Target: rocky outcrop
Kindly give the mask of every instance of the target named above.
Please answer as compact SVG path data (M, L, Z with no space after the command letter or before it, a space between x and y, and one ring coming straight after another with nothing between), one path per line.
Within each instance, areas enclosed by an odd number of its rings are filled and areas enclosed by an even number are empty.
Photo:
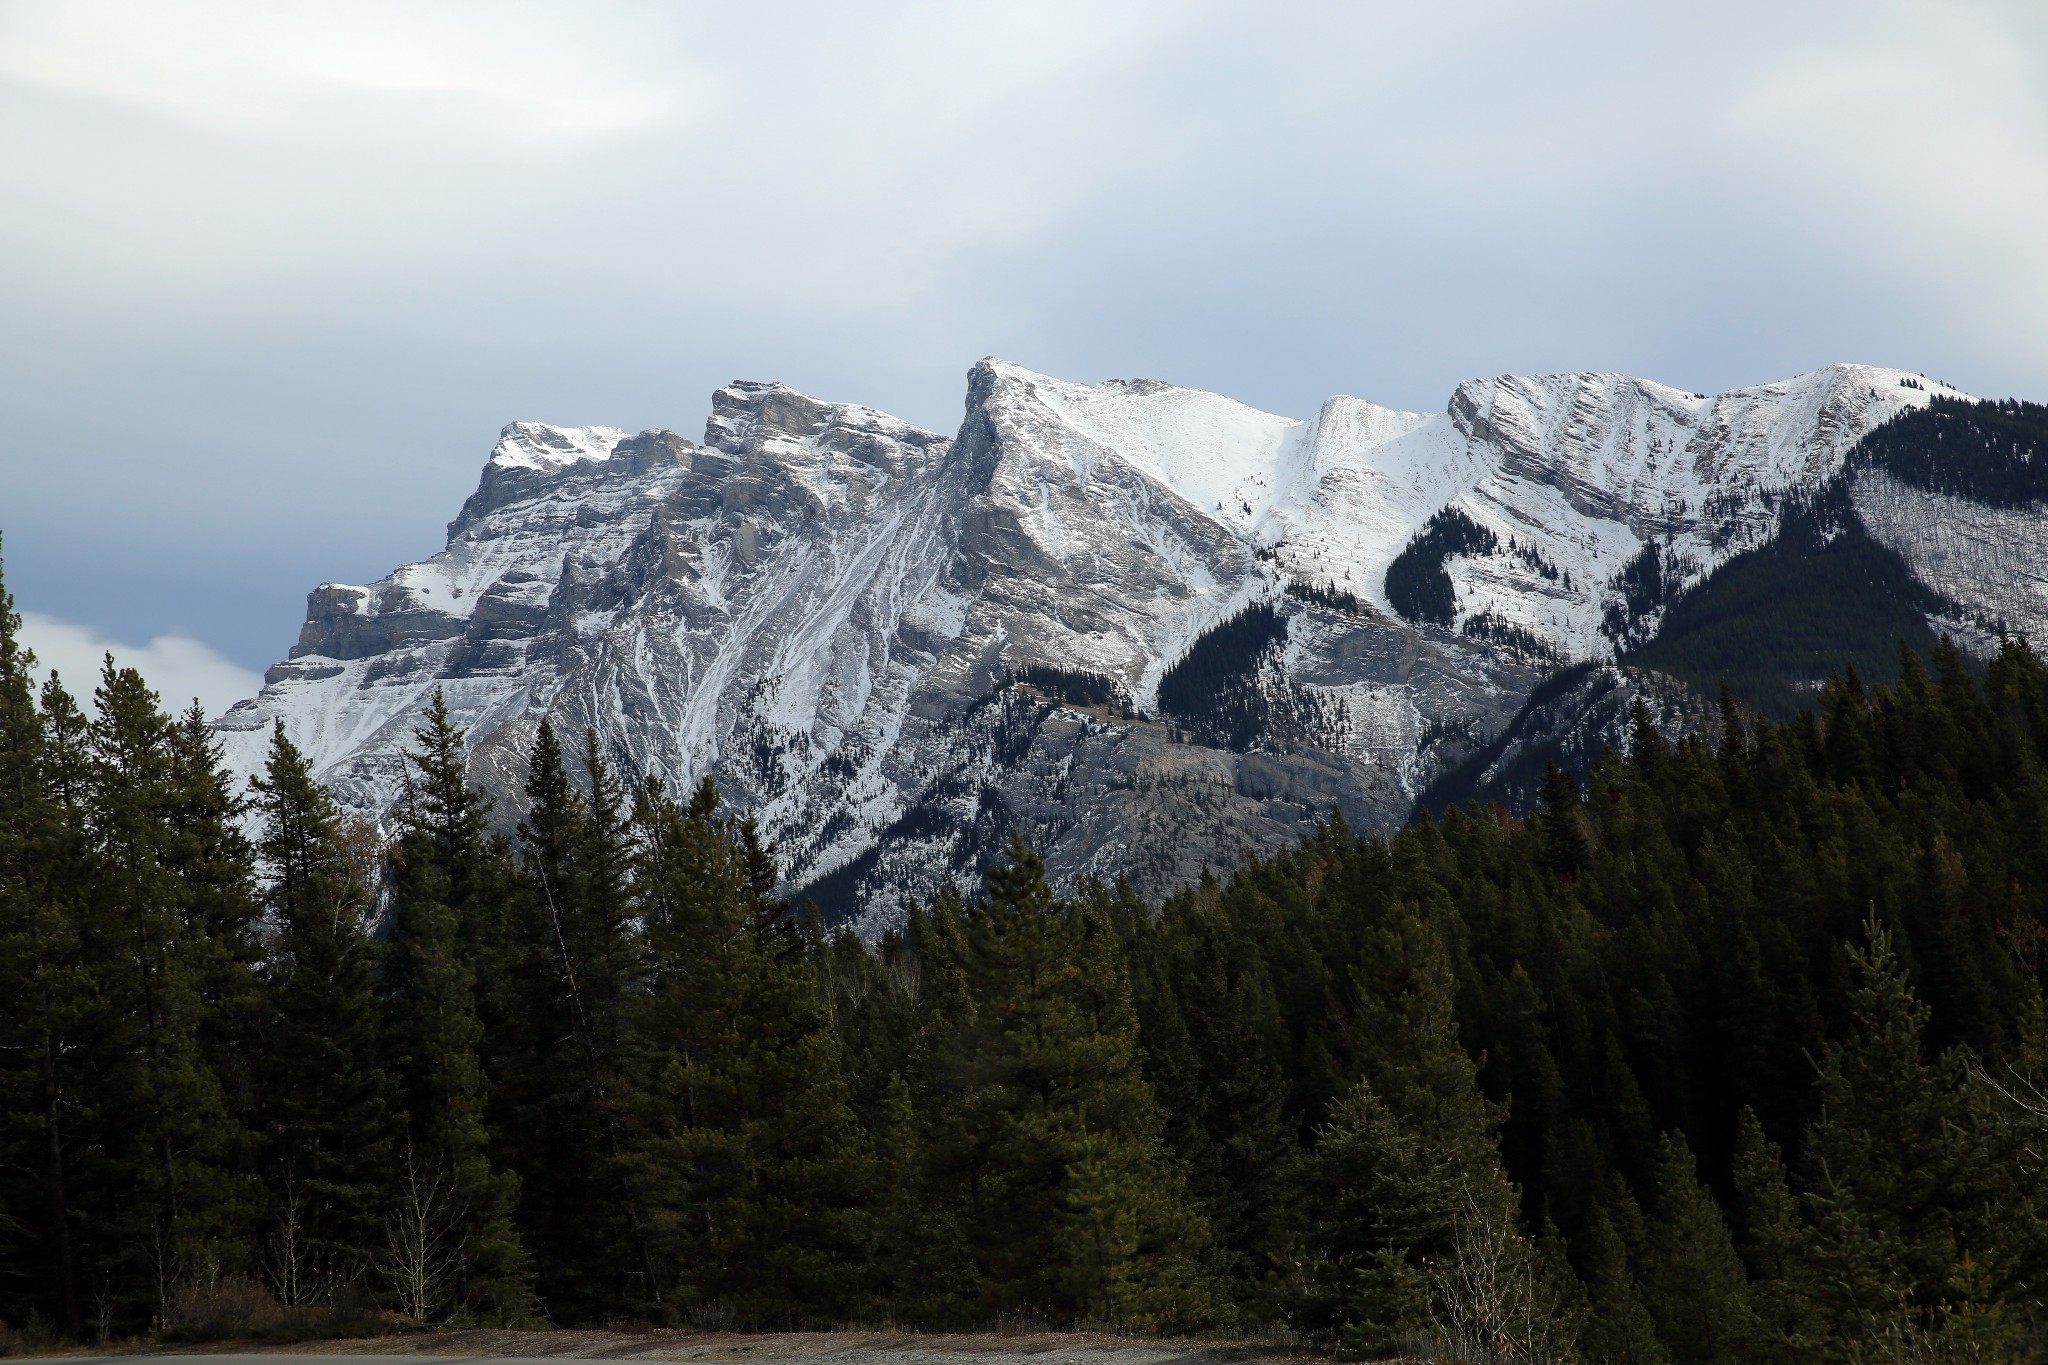
M684 786L710 773L775 839L791 887L874 930L943 882L972 877L1013 828L1035 840L1059 876L1127 874L1148 895L1303 833L1333 807L1363 830L1398 825L1430 782L1495 742L1557 663L1612 657L1600 627L1623 570L1655 535L1675 574L1705 574L1771 523L1776 502L1831 476L1858 434L1926 396L1891 372L1850 366L1709 399L1612 375L1505 378L1461 386L1444 413L1405 413L1338 397L1305 422L1151 380L1079 386L989 360L970 373L964 423L952 438L856 405L823 401L777 384L736 382L715 394L701 445L667 431L508 426L441 551L368 586L321 585L291 657L216 725L234 764L253 772L272 722L281 718L347 807L376 819L403 791L403 748L436 688L468 735L472 773L516 819L526 751L543 716L571 737L591 731L619 771ZM1279 632L1236 668L1233 695L1260 719L1249 740L1214 748L1156 705L1162 677L1209 632L1253 602L1271 606ZM1447 627L1401 621L1382 590L1387 568L1428 517L1450 504L1493 533L1498 548L1447 560L1457 606ZM1031 667L1107 679L1117 703L1087 706L1018 680Z

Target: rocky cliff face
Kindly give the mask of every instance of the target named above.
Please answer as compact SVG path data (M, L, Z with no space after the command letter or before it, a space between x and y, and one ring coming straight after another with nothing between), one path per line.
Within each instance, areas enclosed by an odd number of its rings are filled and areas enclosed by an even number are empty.
M1128 874L1147 893L1296 837L1333 805L1367 830L1399 823L1429 780L1497 734L1553 668L1614 656L1615 622L1654 632L1659 600L1629 601L1629 570L1649 553L1673 590L1770 534L1779 505L1833 477L1860 436L1929 395L1901 372L1846 366L1711 398L1606 374L1508 378L1462 384L1441 414L1404 413L1340 396L1304 422L1151 380L1076 386L990 360L970 374L963 425L952 439L855 405L822 402L777 384L736 383L716 393L701 446L670 432L508 426L441 551L374 584L317 587L298 645L217 727L235 763L252 771L278 718L349 807L386 816L403 792L403 747L436 687L470 736L472 774L515 813L525 753L543 716L571 735L593 730L618 768L681 785L710 772L776 839L789 882L874 929L945 880L971 875L1014 826L1040 845L1057 874ZM1865 477L1874 528L1960 601L1975 593L2010 620L2039 596L2024 523L1956 531L1922 491L1886 489ZM1404 551L1413 570L1448 579L1448 616L1418 623L1393 612L1385 582ZM1449 508L1478 528L1448 555L1417 551L1417 531ZM2017 569L1985 588L1959 538L1975 536ZM1189 711L1188 696L1221 698L1242 721L1230 741ZM1217 627L1257 605L1258 638Z

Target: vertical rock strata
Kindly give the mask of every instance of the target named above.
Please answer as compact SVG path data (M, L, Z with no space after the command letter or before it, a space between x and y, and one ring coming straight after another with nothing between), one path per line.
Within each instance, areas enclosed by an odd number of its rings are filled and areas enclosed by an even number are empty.
M682 786L709 772L776 840L788 881L878 931L909 898L973 873L1014 826L1039 844L1057 874L1129 875L1148 894L1298 836L1333 805L1365 830L1398 824L1428 781L1496 734L1555 666L1614 656L1604 631L1623 571L1651 542L1681 585L1770 534L1779 505L1832 477L1859 436L1928 394L1895 371L1846 366L1709 398L1611 374L1507 378L1461 384L1442 414L1404 413L1341 397L1304 422L1151 380L1075 386L990 359L971 371L963 425L951 440L858 405L823 402L781 385L738 382L716 393L701 445L666 431L508 426L440 552L368 586L324 584L312 591L299 643L217 727L234 763L252 771L280 717L348 807L379 819L400 799L409 730L436 687L470 737L472 773L515 817L526 751L543 716L569 735L593 729L619 768ZM1930 569L1946 597L1967 600L1978 549L2022 568L1984 598L2007 617L2040 610L2038 535L2022 519L1957 529L1929 497L1864 480L1872 532ZM1217 676L1217 695L1255 714L1257 739L1235 750L1205 741L1198 720L1159 711L1160 680L1218 623L1259 602L1276 608L1281 633ZM1392 613L1386 571L1430 516L1450 506L1493 533L1498 549L1443 562L1457 606L1449 626L1411 624Z

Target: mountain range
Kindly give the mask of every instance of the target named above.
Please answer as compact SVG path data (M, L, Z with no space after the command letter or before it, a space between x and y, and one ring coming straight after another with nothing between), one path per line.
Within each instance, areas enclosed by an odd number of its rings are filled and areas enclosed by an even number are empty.
M952 437L773 383L737 382L715 393L701 443L669 432L517 422L505 428L440 551L368 585L319 584L290 654L215 725L234 767L252 773L280 720L348 810L381 820L404 798L410 734L437 688L467 735L472 777L516 820L528 751L543 717L572 738L590 732L618 770L685 786L706 773L774 839L789 889L873 934L942 884L973 878L1014 828L1033 840L1057 876L1127 877L1147 895L1296 839L1335 806L1355 828L1384 832L1432 802L1479 797L1525 807L1547 762L1586 763L1623 733L1636 698L1673 734L1702 723L1724 678L1764 711L1794 708L1832 667L1883 670L1899 648L1945 634L1980 655L2005 631L2040 636L2048 601L2046 410L1980 401L1913 372L1849 364L1711 396L1608 373L1466 381L1438 413L1405 412L1340 395L1303 420L1150 379L1074 385L989 358L969 372L962 425Z

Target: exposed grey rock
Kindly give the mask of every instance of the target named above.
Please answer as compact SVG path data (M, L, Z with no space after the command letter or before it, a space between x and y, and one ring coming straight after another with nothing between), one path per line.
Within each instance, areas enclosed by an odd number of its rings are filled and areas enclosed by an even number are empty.
M346 807L382 819L403 792L403 748L437 687L469 737L471 773L515 820L527 751L544 716L573 744L588 728L619 771L683 787L708 774L776 840L787 878L873 930L945 881L971 878L1014 827L1035 841L1058 876L1127 874L1145 894L1299 837L1333 806L1366 831L1395 827L1431 781L1507 728L1555 660L1612 657L1599 628L1618 571L1655 534L1695 576L1768 532L1777 503L1832 476L1858 435L1926 395L1897 383L1898 372L1848 366L1708 399L1613 375L1505 378L1462 385L1443 414L1404 413L1336 397L1305 423L1151 380L1077 386L987 360L970 373L964 423L952 439L855 405L824 402L780 385L739 381L717 392L700 446L670 432L510 425L439 553L369 586L323 585L312 592L299 645L217 726L234 764L255 771L272 721L282 718ZM1245 753L1202 747L1155 710L1160 680L1205 632L1253 601L1273 602L1286 623L1285 644L1246 675L1274 719ZM1450 503L1497 532L1502 550L1449 562L1459 606L1452 628L1418 627L1393 616L1382 587L1386 568L1428 516ZM1105 675L1123 689L1128 706L1076 707L1011 679L1030 664ZM1288 594L1289 585L1330 590L1313 603ZM1639 684L1581 700L1580 713ZM1529 649L1502 645L1503 621Z
M1679 680L1644 668L1587 663L1558 672L1540 686L1492 741L1476 750L1460 764L1441 773L1422 796L1421 804L1435 813L1471 801L1500 804L1517 816L1529 814L1540 803L1547 769L1554 765L1577 776L1587 773L1608 750L1620 756L1630 753L1635 702L1643 701L1657 730L1669 741L1712 728L1718 708Z

